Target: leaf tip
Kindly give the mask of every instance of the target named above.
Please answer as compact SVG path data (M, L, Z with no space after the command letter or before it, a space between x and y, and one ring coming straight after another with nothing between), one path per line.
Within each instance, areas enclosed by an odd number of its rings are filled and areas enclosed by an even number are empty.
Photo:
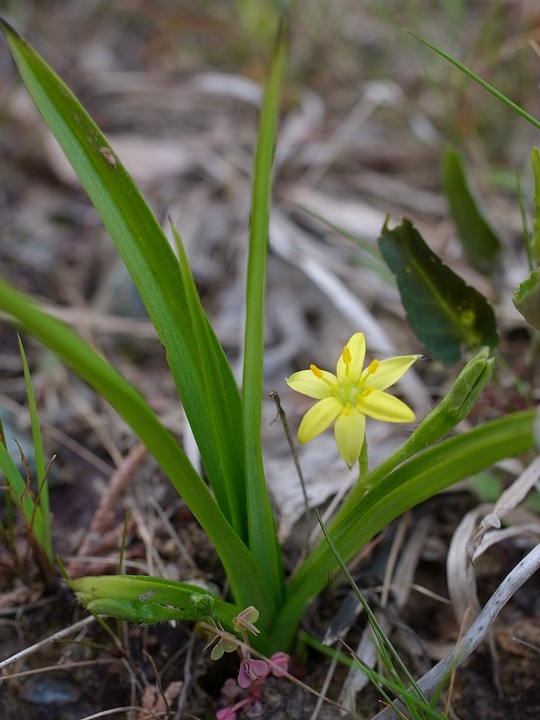
M12 36L17 39L22 39L18 32L14 28L10 23L1 16L0 17L0 31L6 36L6 40L10 38L7 36Z

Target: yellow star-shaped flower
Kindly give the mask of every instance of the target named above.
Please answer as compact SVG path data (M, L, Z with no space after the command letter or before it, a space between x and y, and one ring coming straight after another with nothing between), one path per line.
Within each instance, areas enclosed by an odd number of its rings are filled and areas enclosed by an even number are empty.
M312 364L310 369L294 373L285 381L292 389L319 401L303 417L298 432L298 439L302 444L311 440L330 426L335 420L334 431L339 453L350 467L358 460L365 438L365 416L388 422L411 422L415 420L414 412L402 401L384 391L398 380L420 356L414 355L393 357L382 361L374 360L364 369L366 346L364 333L356 333L350 338L338 361L335 375Z

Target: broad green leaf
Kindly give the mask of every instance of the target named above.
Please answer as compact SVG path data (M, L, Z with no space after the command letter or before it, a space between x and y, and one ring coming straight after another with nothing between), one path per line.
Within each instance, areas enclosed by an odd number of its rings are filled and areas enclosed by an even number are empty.
M534 426L536 414L535 409L509 414L497 420L488 422L466 433L452 437L401 464L365 495L338 520L334 521L330 527L331 538L344 561L348 562L373 536L401 514L444 489L489 467L500 460L520 454L535 447ZM324 539L308 557L288 584L286 601L272 629L272 636L277 646L287 647L311 599L317 596L328 582L329 575L337 570L338 566Z
M280 23L274 54L260 114L258 138L253 172L246 296L246 311L242 392L243 426L245 449L246 486L249 544L249 548L266 578L276 604L281 603L283 591L283 569L274 518L265 478L262 457L261 432L264 350L264 318L266 273L272 181L272 168L277 130L280 92L287 48L287 25L284 14Z
M18 69L34 101L73 167L116 245L137 287L166 352L168 362L200 451L211 484L226 516L241 536L245 533L245 526L232 511L235 497L241 497L244 483L244 459L240 397L231 369L215 336L212 340L214 353L201 357L194 342L194 314L189 312L185 289L178 262L159 224L131 178L99 129L70 90L35 51L6 23L0 20L1 26ZM214 334L204 314L198 314L197 320L207 322L206 332ZM215 398L219 398L219 414L215 412Z
M513 296L513 302L516 308L530 325L540 331L540 269L530 273L528 279L520 284Z
M212 542L223 564L235 599L240 606L256 605L263 616L272 617L273 609L269 601L264 579L248 549L231 527L202 479L196 472L183 451L169 431L164 427L138 392L100 355L85 341L64 324L48 315L22 293L0 279L0 307L14 322L57 355L85 381L110 403L145 445L186 503ZM20 486L16 486L20 495Z
M496 347L498 340L494 313L486 299L475 289L469 286L439 259L428 246L409 220L404 219L401 225L392 230L385 224L378 242L383 257L396 277L402 301L412 328L423 343L430 355L448 365L460 360L462 344L475 351L482 346Z
M471 191L462 162L457 152L453 149L449 149L443 154L442 165L442 185L460 238L466 251L477 268L486 273L491 273L496 267L500 258L501 246L501 241L489 225L480 209L478 204Z

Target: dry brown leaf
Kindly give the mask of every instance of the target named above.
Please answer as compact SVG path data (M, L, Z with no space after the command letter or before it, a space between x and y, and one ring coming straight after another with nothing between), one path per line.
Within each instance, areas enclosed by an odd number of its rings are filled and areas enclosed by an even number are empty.
M450 545L447 558L447 584L457 623L461 625L467 615L468 608L473 611L471 621L480 608L476 590L476 580L474 568L471 564L467 550L470 538L477 526L480 517L493 507L488 504L483 504L468 512L463 518L454 533Z

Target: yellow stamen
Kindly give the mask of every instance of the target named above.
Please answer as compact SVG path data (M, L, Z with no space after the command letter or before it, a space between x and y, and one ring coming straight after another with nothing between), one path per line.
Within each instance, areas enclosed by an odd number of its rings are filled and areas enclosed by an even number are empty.
M312 364L311 363L310 368L310 369L317 378L322 379L323 377L323 373L316 365Z
M352 406L350 402L347 402L344 406L341 412L341 414L345 416L349 416L351 412L352 408Z
M345 346L342 355L343 361L347 366L352 360L352 356L350 350L348 346Z
M363 390L362 395L364 397L365 397L372 393L374 389L375 388L367 388Z
M375 359L369 364L368 369L368 374L374 374L377 370L379 365L379 361Z

